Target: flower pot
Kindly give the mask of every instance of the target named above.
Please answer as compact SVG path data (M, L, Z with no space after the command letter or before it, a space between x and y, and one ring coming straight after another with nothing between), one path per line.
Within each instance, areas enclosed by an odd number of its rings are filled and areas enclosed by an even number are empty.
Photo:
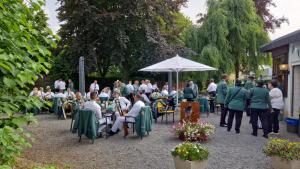
M275 169L299 169L300 167L300 160L290 160L290 161L282 159L279 157L272 157L272 167Z
M174 158L175 168L178 169L205 169L207 164L207 160L201 161L188 161L182 160L178 157L172 157Z

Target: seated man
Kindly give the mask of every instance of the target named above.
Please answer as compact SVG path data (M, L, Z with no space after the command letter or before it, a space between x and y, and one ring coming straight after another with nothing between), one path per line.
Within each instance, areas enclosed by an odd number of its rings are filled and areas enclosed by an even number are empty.
M142 101L143 99L144 103L148 104L146 105L151 105L151 102L146 94L144 90L141 92Z
M60 88L59 92L54 95L54 97L58 98L62 98L65 99L67 97L63 94L63 90L61 89Z
M84 105L84 109L86 109L94 111L97 119L98 119L99 123L99 127L98 134L99 132L99 137L102 137L102 129L106 127L106 125L102 125L106 123L106 119L104 118L102 118L101 107L96 102L97 96L97 92L91 92L90 95L90 101L85 102ZM111 120L108 120L108 124L112 123L111 122Z
M75 95L73 91L72 92L70 88L67 88L67 91L65 93L65 97L70 100L74 100L76 96Z
M129 112L129 113L124 116L131 116L127 118L128 122L135 122L135 117L137 117L142 108L143 107L145 106L144 102L141 101L142 96L138 94L134 96L134 101L135 103L132 108ZM123 125L123 124L125 121L125 117L123 116L118 116L110 132L110 135L114 135L117 132L122 129ZM131 117L133 118L130 118Z
M123 112L128 112L131 105L131 102L127 99L124 97L122 97L120 91L116 89L114 92L115 100L114 98L113 104L113 108L115 108L115 113L116 117L119 117L120 115L120 113L118 109L120 109L116 106L120 106L122 112L125 113ZM115 103L117 102L117 99L119 103ZM119 105L116 104L121 104Z

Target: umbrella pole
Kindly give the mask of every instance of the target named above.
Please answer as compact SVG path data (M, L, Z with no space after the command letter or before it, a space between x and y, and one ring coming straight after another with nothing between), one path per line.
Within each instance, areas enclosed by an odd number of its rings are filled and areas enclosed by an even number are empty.
M178 99L179 93L178 95L179 92L178 87L179 81L178 70L176 70L176 89L177 93L176 91L177 95L176 99L177 98L176 100L177 109L178 111L178 103L179 97Z

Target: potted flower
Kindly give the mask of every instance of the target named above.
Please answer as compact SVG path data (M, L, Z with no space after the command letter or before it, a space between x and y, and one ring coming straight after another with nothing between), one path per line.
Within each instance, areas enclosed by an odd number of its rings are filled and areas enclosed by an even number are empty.
M266 155L271 157L272 159L272 165L274 169L299 169L300 167L300 142L291 142L287 140L283 139L272 138L264 149L263 151Z
M205 148L203 147L199 144L195 143L186 142L181 144L180 144L173 149L171 153L174 159L175 167L177 169L205 169L205 168L207 164L207 160L209 155L209 151Z
M193 141L205 142L209 140L210 135L214 133L215 129L214 125L207 123L196 123L188 122L185 122L181 123L177 124L179 125L174 125L173 128L175 130L175 134L180 140L184 141L195 142Z

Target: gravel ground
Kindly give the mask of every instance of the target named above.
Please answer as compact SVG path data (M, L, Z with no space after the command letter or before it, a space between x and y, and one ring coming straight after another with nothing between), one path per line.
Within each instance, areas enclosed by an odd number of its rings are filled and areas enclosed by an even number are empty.
M128 138L124 139L121 134L110 137L108 139L102 138L95 140L95 144L91 144L91 141L83 137L82 142L78 143L78 138L76 134L71 134L69 130L70 124L70 120L58 120L55 115L38 115L39 124L28 127L33 134L35 141L32 148L25 150L23 157L38 163L57 164L73 169L170 169L174 168L173 160L169 150L181 142L175 138L171 128L172 124L159 123L154 124L154 128L150 135L141 140L131 133ZM228 133L225 128L218 127L219 121L219 115L212 114L209 118L204 117L200 120L216 124L216 132L212 137L211 141L203 145L208 147L211 153L208 162L207 169L271 169L270 164L270 159L265 156L262 152L262 148L266 143L268 139L263 138L261 129L257 138L250 135L251 131L251 127L248 123L250 118L244 116L240 134L237 134L233 131ZM300 141L300 138L295 135L292 135L285 132L285 126L281 125L281 136L286 137L293 140Z

